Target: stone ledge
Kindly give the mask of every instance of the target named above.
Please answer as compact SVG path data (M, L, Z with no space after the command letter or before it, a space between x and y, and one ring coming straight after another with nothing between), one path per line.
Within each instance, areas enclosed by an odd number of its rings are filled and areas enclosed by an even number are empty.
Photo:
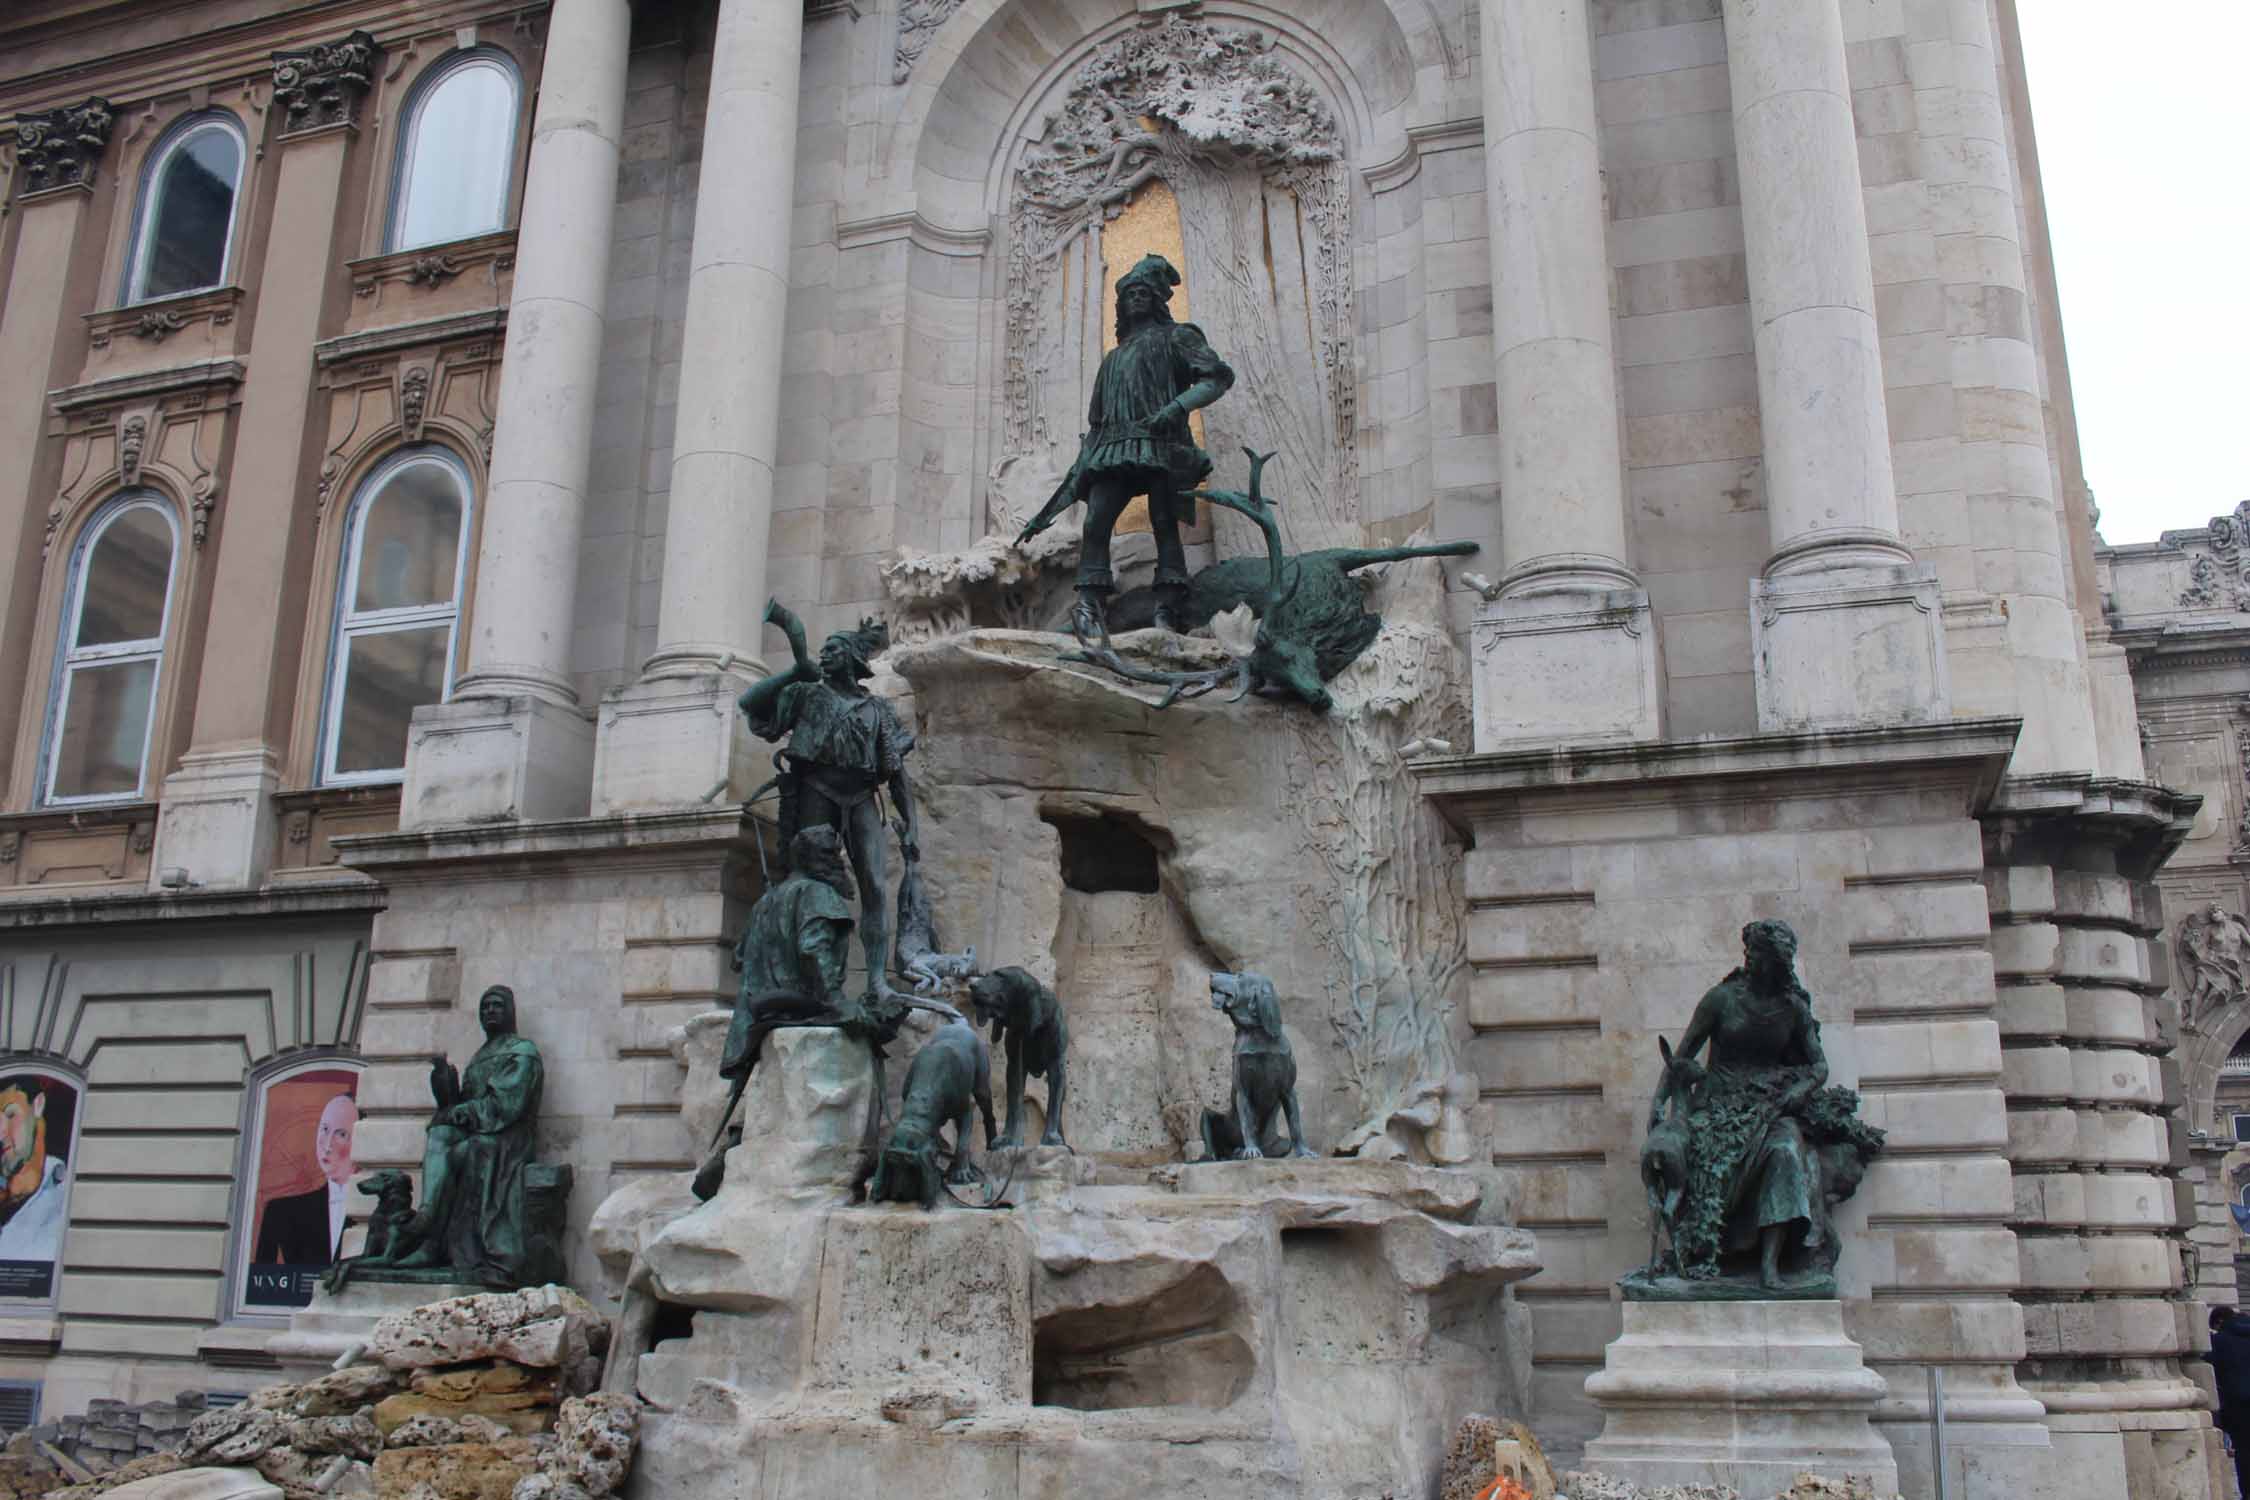
M368 880L358 877L320 881L291 880L285 888L270 887L254 891L151 891L138 886L109 893L89 892L65 896L0 894L0 929L71 924L116 924L186 920L200 921L375 912L388 903L381 887Z
M1749 736L1628 744L1583 745L1416 760L1408 767L1419 789L1457 829L1483 807L1525 793L1592 787L1644 786L1722 778L1852 776L1954 765L1972 774L1971 809L1984 807L2000 788L2022 721L2013 717L1990 717L1859 729L1790 731Z
M469 864L557 863L593 854L646 856L647 862L657 863L689 853L747 846L767 824L765 819L739 804L727 803L702 808L537 821L514 820L433 827L405 832L338 837L333 845L346 865L390 879L411 872Z

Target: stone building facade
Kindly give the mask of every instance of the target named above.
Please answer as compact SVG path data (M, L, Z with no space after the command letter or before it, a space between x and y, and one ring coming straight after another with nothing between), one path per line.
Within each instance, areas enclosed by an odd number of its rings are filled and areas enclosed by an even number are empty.
M1912 1495L1930 1494L1925 1367L1946 1369L1952 1493L2221 1495L2181 1254L2199 1220L2157 874L2182 840L2215 901L2242 777L2215 808L2200 760L2224 716L2180 651L2177 736L2149 726L2154 651L2090 527L2012 0L682 0L365 0L318 6L215 0L144 14L33 0L0 22L0 116L15 125L0 250L0 700L14 716L0 787L0 1024L11 1059L83 1101L51 1290L0 1317L0 1379L39 1380L46 1413L267 1378L278 1304L245 1302L267 1175L304 1166L265 1141L292 1077L353 1093L359 1167L417 1166L430 1053L465 1054L481 989L509 983L550 1068L539 1155L575 1168L572 1215L687 1167L678 1028L732 994L723 956L760 881L752 794L769 770L732 701L782 648L760 619L770 593L822 630L887 613L902 640L1045 620L1014 586L916 594L916 577L993 578L1009 537L1068 467L1116 273L1152 248L1182 265L1181 302L1242 377L1201 419L1223 483L1242 482L1241 447L1274 452L1292 546L1459 538L1483 550L1444 574L1433 614L1472 669L1418 679L1464 727L1375 790L1445 834L1418 848L1465 946L1443 971L1448 1123L1542 1249L1509 1335L1533 1426L1567 1457L1599 1424L1581 1388L1619 1326L1613 1281L1646 1251L1635 1150L1663 1033L1735 962L1745 920L1790 919L1836 1069L1893 1143L1849 1211L1844 1316L1891 1390L1877 1416ZM1164 784L1104 801L1097 741L1065 807L956 751L931 758L997 804L1037 803L989 860L954 851L937 916L949 934L1050 977L1079 930L1152 931L1150 973L1271 960L1174 931L1183 849L1163 832ZM1071 841L1127 822L1160 876L1130 903L1065 881ZM1120 1128L1080 1143L1118 1166L1185 1148ZM1203 523L1191 562L1248 546L1227 521ZM1299 1050L1316 1060L1329 1028L1300 996ZM608 1286L588 1238L574 1279Z

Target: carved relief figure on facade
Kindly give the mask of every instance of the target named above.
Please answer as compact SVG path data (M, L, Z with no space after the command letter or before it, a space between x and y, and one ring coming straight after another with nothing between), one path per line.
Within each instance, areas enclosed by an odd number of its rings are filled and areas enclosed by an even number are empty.
M2177 943L2186 982L2181 1008L2183 1025L2197 1026L2220 1009L2245 999L2246 981L2250 981L2250 923L2214 901L2182 921Z

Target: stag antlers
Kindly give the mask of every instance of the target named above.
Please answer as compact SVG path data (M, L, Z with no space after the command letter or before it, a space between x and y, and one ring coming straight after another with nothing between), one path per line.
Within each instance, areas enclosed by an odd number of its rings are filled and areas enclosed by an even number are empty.
M1063 658L1099 666L1127 680L1169 689L1156 706L1159 711L1182 699L1202 696L1232 681L1237 689L1230 701L1240 701L1252 688L1252 658L1245 657L1224 666L1183 673L1142 667L1121 659L1111 642L1106 621L1097 615L1098 639L1090 643L1083 634L1076 635L1082 649ZM1242 513L1258 526L1265 536L1272 573L1263 606L1258 612L1262 639L1267 621L1294 596L1302 575L1291 579L1273 506L1262 497L1261 472L1274 453L1261 454L1244 447L1250 466L1249 493L1219 490L1197 490L1189 496Z

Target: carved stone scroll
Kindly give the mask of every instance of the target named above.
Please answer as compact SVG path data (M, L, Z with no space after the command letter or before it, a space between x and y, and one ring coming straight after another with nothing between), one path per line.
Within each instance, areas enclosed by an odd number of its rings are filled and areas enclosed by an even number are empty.
M372 34L356 30L340 40L316 44L308 49L275 51L272 55L274 94L284 109L283 134L354 122L359 104L371 85L376 48Z
M90 97L84 104L49 111L18 113L15 124L15 146L19 167L20 193L27 194L60 187L89 184L110 136L115 116L109 101Z

